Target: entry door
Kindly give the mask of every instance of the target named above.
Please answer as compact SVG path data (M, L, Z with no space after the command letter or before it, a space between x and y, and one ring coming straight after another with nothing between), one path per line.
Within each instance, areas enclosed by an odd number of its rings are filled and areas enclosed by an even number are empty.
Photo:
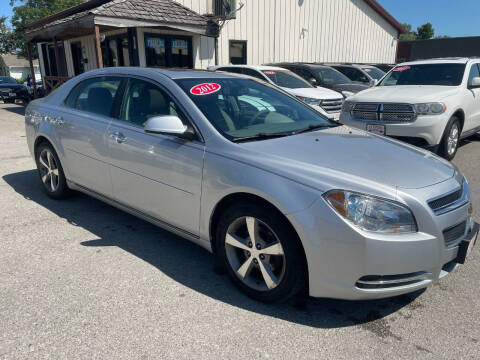
M201 187L204 152L204 145L197 141L185 141L173 136L144 133L143 124L149 117L165 115L176 115L185 120L178 107L169 95L155 84L139 79L131 79L127 86L120 119L112 121L108 130L113 194L117 201L192 234L198 235Z
M81 42L72 42L71 45L72 61L73 59L74 75L78 75L84 72L83 56L82 51Z

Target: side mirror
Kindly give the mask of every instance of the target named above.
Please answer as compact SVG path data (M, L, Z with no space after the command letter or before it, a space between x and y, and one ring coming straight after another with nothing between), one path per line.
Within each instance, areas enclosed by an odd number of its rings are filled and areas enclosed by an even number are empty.
M317 80L315 78L311 78L308 80L311 85L313 86L317 86Z
M176 116L170 115L166 115L164 116L157 116L150 118L145 122L144 127L144 131L147 133L158 134L171 135L188 140L194 140L195 134L188 126L184 125L180 118Z
M471 84L467 87L471 89L475 88L479 88L480 86L480 77L474 77L472 80Z

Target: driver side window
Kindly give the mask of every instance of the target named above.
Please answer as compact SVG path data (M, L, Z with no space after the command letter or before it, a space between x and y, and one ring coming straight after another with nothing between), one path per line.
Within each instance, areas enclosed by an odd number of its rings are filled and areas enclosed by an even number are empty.
M148 119L157 116L171 115L180 117L185 124L184 118L175 103L168 94L157 86L147 81L132 78L128 82L121 113L120 119L137 125L143 126Z
M476 77L480 77L479 64L473 64L471 68L469 76L468 84L470 87L473 83L473 79Z

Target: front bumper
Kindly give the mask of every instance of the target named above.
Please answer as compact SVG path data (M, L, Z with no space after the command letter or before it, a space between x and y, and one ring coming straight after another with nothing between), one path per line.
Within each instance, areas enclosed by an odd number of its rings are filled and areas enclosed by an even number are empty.
M449 118L445 114L441 115L427 116L419 116L414 122L396 123L392 123L377 121L371 121L359 120L353 117L350 113L342 112L340 116L340 123L356 128L367 130L367 124L372 124L385 125L385 135L401 139L406 138L406 140L411 139L413 144L428 147L433 147L439 145L442 139L445 128Z
M420 232L408 234L381 234L362 231L348 223L331 209L323 199L318 199L311 208L305 211L288 215L289 219L299 232L306 254L309 272L309 292L311 296L355 300L391 297L415 291L426 287L449 273L457 266L460 243L471 235L472 227L478 232L478 225L471 226L471 217L468 213L469 203L443 215L434 215L426 204L422 214L416 215ZM443 236L443 230L464 221L468 223L462 236L453 246L446 246Z

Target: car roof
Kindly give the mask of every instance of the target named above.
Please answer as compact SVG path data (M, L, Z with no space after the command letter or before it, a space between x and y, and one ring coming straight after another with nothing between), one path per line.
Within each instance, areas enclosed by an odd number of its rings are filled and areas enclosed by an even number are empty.
M439 64L450 63L465 64L471 60L480 60L478 59L462 57L452 57L448 58L442 58L428 59L405 62L397 65L409 65L428 64Z
M223 65L211 67L214 70L226 67L233 68L231 67L242 68L247 68L262 71L262 70L266 70L281 71L286 69L277 66L261 65L235 65L229 64L227 65Z
M92 70L84 74L94 75L117 74L124 74L139 75L147 77L157 74L161 74L170 78L171 79L194 78L234 78L243 77L236 74L232 74L225 72L221 72L217 73L205 70L179 69L144 68L140 67L109 67Z

